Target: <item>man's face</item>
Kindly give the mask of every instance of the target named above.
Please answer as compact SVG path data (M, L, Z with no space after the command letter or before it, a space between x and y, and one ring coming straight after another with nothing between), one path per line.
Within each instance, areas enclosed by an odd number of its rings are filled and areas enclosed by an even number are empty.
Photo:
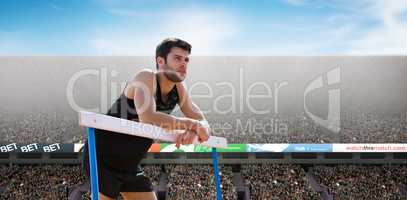
M161 69L163 70L165 76L170 80L174 82L181 82L186 78L187 70L187 66L189 62L189 55L188 51L182 49L177 47L173 47L170 52L167 56L166 63L162 57L160 62L164 64L162 65Z

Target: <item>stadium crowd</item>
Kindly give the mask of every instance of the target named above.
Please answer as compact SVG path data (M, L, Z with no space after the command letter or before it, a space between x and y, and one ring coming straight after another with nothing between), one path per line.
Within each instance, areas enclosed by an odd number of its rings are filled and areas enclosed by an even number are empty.
M29 143L43 143L47 144L56 143L78 143L82 140L83 132L81 127L79 127L77 115L67 114L59 112L35 112L37 113L28 112L26 113L2 113L5 117L0 117L0 135L3 135L0 139L0 144L17 143L26 144L29 140Z
M80 166L76 165L24 165L0 165L0 187L4 187L5 189L0 195L0 199L12 199L23 200L27 199L42 200L53 200L68 199L68 195L77 187L85 183L86 179ZM151 180L154 185L158 185L160 172L160 166L156 165L149 165L144 167L145 174ZM90 194L89 192L82 195L82 199L90 200Z
M309 173L313 175L319 184L327 189L334 199L349 199L398 200L407 199L407 196L402 194L400 187L401 184L407 185L407 166L403 165L371 165L367 166L359 165L318 165L310 168ZM80 165L0 165L0 188L5 188L4 192L0 192L0 199L33 200L51 200L68 199L68 195L77 187L85 183L87 179L83 176ZM276 164L251 164L241 166L241 173L245 185L249 188L251 199L267 200L278 199L321 199L320 193L314 191L304 170L300 165ZM213 173L211 165L170 164L165 166L165 170L168 174L167 194L166 199L215 199L216 194ZM237 199L236 191L231 166L220 166L222 199ZM158 165L148 165L144 167L145 175L150 178L154 185L158 185L159 178L162 168ZM82 195L82 200L90 200L89 192Z
M407 143L407 114L347 113L341 113L341 128L339 133L332 133L317 124L303 113L294 116L282 115L256 115L245 113L228 115L208 114L207 116L215 135L227 137L229 143L378 143ZM362 198L377 199L379 195L383 199L405 199L398 190L401 183L407 185L406 167L370 166L339 166L333 167L319 166L312 169L317 178L318 182L326 186L335 199L358 199ZM84 183L85 179L79 166L22 165L0 166L0 199L66 199L68 195L75 187ZM38 112L21 114L11 113L5 113L6 117L0 118L0 144L17 143L70 143L82 142L85 138L84 129L77 126L77 115L68 115L62 112ZM242 174L254 199L272 199L276 196L286 196L292 199L312 199L320 197L310 187L303 169L296 165L248 165L242 167ZM211 165L170 165L165 167L169 174L168 199L194 199L213 198L215 194ZM231 169L227 167L221 167L222 190L224 199L236 199L236 194L233 182ZM145 171L155 185L159 184L160 166L146 166ZM83 195L83 199L90 199L88 193Z
M84 182L85 178L82 174L79 166L59 165L54 166L52 165L14 165L12 166L0 166L0 170L1 184L5 187L5 191L0 195L0 199L47 199L67 199L69 193L73 187Z
M227 137L230 143L407 143L407 117L405 113L387 114L379 114L373 113L369 114L361 113L341 113L340 128L338 133L332 132L316 123L304 113L293 116L283 115L274 116L268 115L256 115L244 113L242 114L228 114L228 117L214 114L207 117L216 135Z
M169 170L168 195L167 199L171 200L188 199L216 199L215 184L213 168L211 165L170 165L166 168ZM221 180L222 199L228 200L232 200L237 198L235 189L233 184L232 177L232 169L229 167L223 166L219 168Z
M241 173L249 187L250 194L252 199L257 199L261 200L268 199L320 199L319 193L315 192L308 181L304 170L298 165L289 165L267 164L260 164L258 165L243 165Z
M304 113L295 115L258 115L247 113L238 114L230 113L226 116L221 114L210 113L205 116L211 125L214 135L226 137L229 143L407 143L407 117L405 113L387 114L367 113L341 113L341 119L340 131L336 133L330 131L316 123ZM26 113L22 114L10 113L6 113L7 118L0 118L0 133L3 137L0 138L0 144L19 143L26 143L27 140L31 143L80 143L86 140L85 128L79 127L76 115L56 112L52 113Z
M318 166L313 169L315 176L319 183L327 187L334 199L372 199L395 200L407 199L407 196L403 196L400 190L400 184L407 184L407 170L406 166L367 166L345 165L338 165L336 166Z

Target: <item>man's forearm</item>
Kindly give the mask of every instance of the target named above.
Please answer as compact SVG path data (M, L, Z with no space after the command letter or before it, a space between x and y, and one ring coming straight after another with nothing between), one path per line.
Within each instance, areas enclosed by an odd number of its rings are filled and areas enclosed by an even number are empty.
M140 119L140 122L147 123L162 127L162 128L170 130L196 130L196 129L198 125L199 121L194 119L182 117L177 117L163 113L159 112L155 112L155 113L146 118Z

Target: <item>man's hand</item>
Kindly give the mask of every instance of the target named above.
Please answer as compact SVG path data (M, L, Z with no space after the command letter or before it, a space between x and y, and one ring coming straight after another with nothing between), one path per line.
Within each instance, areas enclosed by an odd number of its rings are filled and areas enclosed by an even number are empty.
M194 131L190 130L186 130L184 133L180 134L179 135L177 138L176 143L176 147L179 148L180 148L180 145L192 144L194 140L197 135Z
M198 123L195 129L196 132L198 136L198 140L200 143L204 142L208 140L210 135L211 135L211 130L209 124L205 121L198 121Z
M201 143L206 142L209 138L211 134L211 130L209 124L205 121L195 121L194 126L190 128L192 129L186 130L185 131L185 132L179 135L176 141L176 147L179 148L181 144L183 145L188 144L192 144L194 141L196 136L197 138L198 136L198 141Z

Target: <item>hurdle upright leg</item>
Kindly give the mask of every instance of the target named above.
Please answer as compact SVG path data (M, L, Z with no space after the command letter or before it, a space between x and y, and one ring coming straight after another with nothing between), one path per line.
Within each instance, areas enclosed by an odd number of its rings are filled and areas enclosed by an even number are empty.
M91 184L92 200L98 200L99 192L98 176L97 161L96 151L95 138L95 132L94 128L88 128L88 142L89 154L90 172Z
M218 157L217 153L216 148L212 148L212 155L213 163L215 178L216 190L216 194L217 200L221 200L222 198L221 190L220 185L220 178L218 166Z

